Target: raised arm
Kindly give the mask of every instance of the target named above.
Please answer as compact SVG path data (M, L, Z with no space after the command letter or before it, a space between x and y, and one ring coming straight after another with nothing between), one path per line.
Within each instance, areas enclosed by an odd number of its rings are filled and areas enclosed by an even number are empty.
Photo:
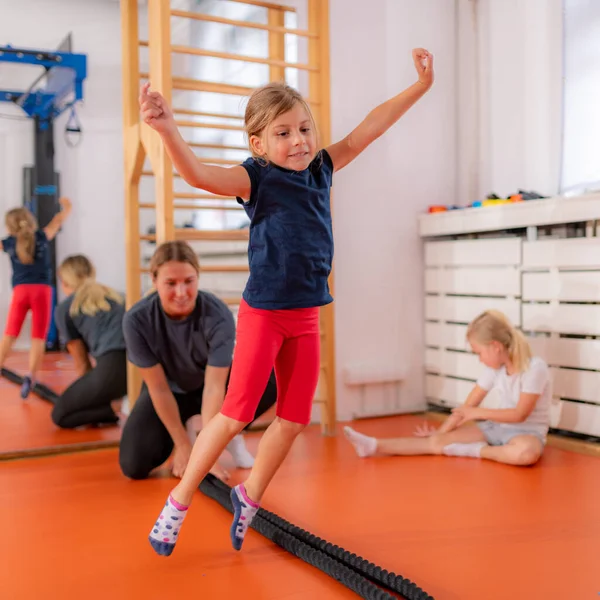
M160 135L167 151L177 171L188 184L215 194L230 196L238 196L247 200L250 195L250 179L245 169L241 165L228 168L203 164L198 158L180 134L171 109L160 93L155 91L150 91L150 84L146 83L141 89L139 100L143 120Z
M331 158L335 171L340 170L352 161L374 141L382 135L393 125L430 89L433 83L433 56L426 50L419 48L412 51L413 60L418 74L418 81L399 94L373 109L367 116L350 134L340 141L326 148Z
M56 236L65 220L67 219L71 212L72 204L68 198L63 197L58 200L62 210L55 215L50 222L44 229L44 232L48 240L52 240Z

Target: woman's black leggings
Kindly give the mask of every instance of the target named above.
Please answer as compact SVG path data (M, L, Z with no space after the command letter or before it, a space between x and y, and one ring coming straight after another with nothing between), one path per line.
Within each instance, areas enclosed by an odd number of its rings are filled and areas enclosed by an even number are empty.
M118 418L111 407L111 401L117 400L127 395L127 372L126 351L110 351L97 358L95 367L70 385L56 401L52 414L52 421L61 428L74 428L84 425L95 424L118 423Z
M119 450L119 460L121 469L125 476L134 479L145 479L152 470L161 465L168 459L174 449L174 443L168 431L157 414L147 388L144 383L140 394L126 422L121 438ZM183 394L173 393L179 408L181 420L184 425L190 417L201 413L202 403L202 388L193 392ZM277 402L277 388L274 374L272 374L255 414L255 421Z

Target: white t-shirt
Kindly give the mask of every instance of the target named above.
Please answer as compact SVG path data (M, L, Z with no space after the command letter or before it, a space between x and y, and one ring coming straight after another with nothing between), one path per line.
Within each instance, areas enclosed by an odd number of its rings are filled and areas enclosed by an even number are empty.
M550 410L552 399L552 388L549 368L543 359L536 357L532 357L528 370L518 374L508 375L504 366L497 370L487 367L476 382L479 387L489 392L496 387L500 400L497 409L512 409L517 407L521 393L541 394L534 408L526 420L520 423L514 423L506 424L513 427L530 428L547 433L550 422Z

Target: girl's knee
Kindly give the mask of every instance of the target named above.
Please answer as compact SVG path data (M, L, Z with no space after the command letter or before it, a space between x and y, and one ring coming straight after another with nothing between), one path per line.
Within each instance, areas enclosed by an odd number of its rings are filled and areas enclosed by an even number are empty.
M57 427L62 428L67 428L65 421L66 413L55 406L51 414L51 418L53 422Z
M307 424L299 423L283 419L277 416L275 421L282 432L287 436L291 437L295 437L298 435L306 428Z
M530 446L518 448L515 451L515 463L523 466L532 465L536 463L540 458L542 453L541 449Z
M251 422L243 420L238 420L229 416L225 414L221 411L219 415L223 420L223 424L227 432L232 437L243 431L243 429Z

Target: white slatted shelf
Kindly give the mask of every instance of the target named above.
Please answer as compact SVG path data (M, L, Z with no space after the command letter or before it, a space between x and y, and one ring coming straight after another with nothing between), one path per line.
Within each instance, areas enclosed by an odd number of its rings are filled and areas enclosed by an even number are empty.
M577 198L541 200L489 209L473 209L420 217L420 230L424 239L425 279L424 315L426 396L431 403L451 407L463 403L482 368L477 357L471 353L466 337L467 324L481 312L491 309L499 310L528 335L534 353L545 359L551 367L555 401L552 413L552 426L560 429L600 437L600 237L559 237L576 230L569 224L600 219L600 193ZM557 225L550 238L524 239L525 227ZM434 239L449 234L460 236L456 240ZM493 232L478 240L480 232L499 231L496 238Z

